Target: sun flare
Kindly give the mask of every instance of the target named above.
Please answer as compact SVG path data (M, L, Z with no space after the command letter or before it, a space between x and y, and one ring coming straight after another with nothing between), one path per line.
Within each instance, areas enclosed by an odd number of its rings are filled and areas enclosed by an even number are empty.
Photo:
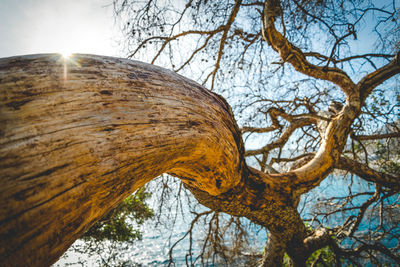
M60 53L64 59L69 59L72 55L73 54L69 51L66 50L61 52Z

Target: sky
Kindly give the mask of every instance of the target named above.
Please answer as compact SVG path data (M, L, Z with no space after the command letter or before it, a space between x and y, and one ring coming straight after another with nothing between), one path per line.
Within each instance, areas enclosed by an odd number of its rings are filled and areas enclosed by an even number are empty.
M86 53L113 56L123 56L121 46L117 44L121 39L121 32L114 20L113 13L112 0L0 0L0 57L4 57L28 54L45 53Z

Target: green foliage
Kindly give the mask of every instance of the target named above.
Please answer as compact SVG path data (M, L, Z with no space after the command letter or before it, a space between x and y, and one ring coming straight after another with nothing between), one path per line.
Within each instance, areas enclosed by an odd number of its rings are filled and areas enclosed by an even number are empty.
M313 252L313 253L308 259L306 262L306 266L311 266L314 261L318 261L319 263L323 262L325 264L318 264L315 266L335 266L335 255L328 245L325 247L320 249ZM292 266L289 256L285 253L283 261L283 266L288 266L286 267Z
M383 166L384 171L389 172L387 173L400 174L400 164L397 163L392 161L388 161L390 162L387 162L387 164Z
M144 188L140 188L135 194L128 197L114 209L89 229L82 238L87 241L91 240L100 241L110 240L108 241L132 242L142 237L140 231L134 228L133 223L140 225L146 220L152 218L154 214L152 208L151 210L145 202L151 195L150 193L146 192Z
M285 252L283 260L283 265L281 266L287 267L291 266L291 263L290 258Z
M375 155L377 156L378 160L377 160L380 170L384 172L396 174L400 174L400 166L399 162L400 158L400 151L398 148L398 143L393 140L390 140L390 142L386 144L379 142L376 143L376 151Z
M323 262L329 266L334 266L335 264L335 255L328 245L325 247L320 249L313 252L313 253L308 259L306 262L306 266L310 266L314 261L316 261L318 257L320 259L317 261Z

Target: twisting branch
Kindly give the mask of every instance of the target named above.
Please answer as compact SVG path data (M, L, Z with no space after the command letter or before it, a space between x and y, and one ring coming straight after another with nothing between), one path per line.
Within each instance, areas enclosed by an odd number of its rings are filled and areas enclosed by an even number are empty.
M271 126L263 128L257 127L246 127L246 126L241 128L241 132L244 133L248 132L253 133L262 133L269 132L273 131L277 129L281 129L282 127L279 122L278 118L279 116L288 120L288 121L292 119L291 118L284 110L276 108L271 108L266 111L266 112L269 116L271 120L272 124Z
M368 96L372 91L372 90L385 81L395 75L400 73L400 51L398 51L396 56L389 63L384 66L365 76L357 84L357 89L360 93L361 101L364 102Z
M246 151L245 156L254 156L260 154L267 155L271 150L279 147L283 147L296 129L318 122L318 117L309 114L291 115L287 113L282 109L270 108L267 112L270 117L272 122L272 126L265 128L258 128L248 127L242 128L242 132L255 132L259 133L268 132L278 129L282 128L279 122L278 117L282 117L289 122L289 126L285 129L281 135L275 142L269 143L263 147L259 149Z
M381 190L379 186L377 186L375 190L375 192L373 196L372 196L360 206L358 215L357 215L355 219L352 223L350 227L347 232L343 233L347 236L353 236L355 232L358 228L363 218L365 213L370 206L371 205L379 199L380 194Z
M353 92L354 84L350 77L341 69L334 67L321 67L310 63L306 58L305 54L297 47L288 41L275 27L275 19L280 16L281 9L279 0L265 1L263 16L263 37L274 50L277 51L284 62L288 62L293 66L296 71L315 78L329 81L339 86L347 95L351 95Z
M319 228L314 231L314 233L305 239L304 242L307 248L311 253L329 244L331 240L332 230L331 230L324 228Z
M269 143L263 147L259 149L246 151L245 155L248 156L252 156L260 154L268 154L271 150L279 147L283 147L296 129L303 127L310 124L314 123L314 120L312 120L304 118L305 119L296 119L292 121L291 122L288 127L284 130L281 136L274 142Z
M273 131L280 128L279 126L274 125L267 127L263 128L259 127L251 127L245 126L240 129L242 133L248 133L246 132L255 133L264 133Z
M365 78L356 86L348 75L341 69L334 67L322 67L314 65L307 61L303 52L287 40L286 37L276 30L275 25L276 18L280 17L282 12L279 0L272 0L265 3L263 15L263 37L274 50L277 51L284 62L288 62L293 66L295 70L308 76L329 81L339 86L346 96L346 103L339 113L327 124L322 136L320 148L315 157L309 162L300 168L293 170L293 174L287 174L288 179L295 180L296 193L301 194L315 187L326 177L327 173L331 172L335 163L339 159L350 131L349 129L355 118L360 114L363 101L373 88L398 72L397 59L369 75ZM296 177L296 179L290 178L291 177Z
M296 167L300 167L303 162L304 164L304 161L308 161L313 157L315 156L315 153L305 153L303 154L295 157L289 158L272 158L270 162L270 164L272 164L282 162L295 162Z
M342 156L336 164L335 163L335 168L347 171L354 174L367 181L376 183L382 186L388 187L396 190L400 189L400 176L397 176L389 174L376 171L366 165L356 161L343 157Z

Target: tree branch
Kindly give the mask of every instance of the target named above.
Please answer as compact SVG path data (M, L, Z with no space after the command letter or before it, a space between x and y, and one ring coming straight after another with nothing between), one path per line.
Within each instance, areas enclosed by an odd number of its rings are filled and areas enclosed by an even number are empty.
M229 106L223 98L206 90L198 84L172 72L155 66L135 61L90 55L75 55L68 63L58 55L48 54L0 59L0 88L7 93L7 97L0 100L0 123L5 126L0 130L0 181L0 263L7 265L50 265L79 237L94 223L134 191L162 173L169 173L180 178L200 202L216 211L222 211L235 216L243 216L275 233L279 233L294 259L303 258L304 246L302 242L307 233L303 222L294 204L296 200L287 186L289 181L283 176L281 181L247 166L244 159L244 149L240 133Z
M337 254L342 256L351 257L360 257L361 253L371 250L373 251L377 251L391 258L397 262L400 262L400 256L393 253L387 248L381 244L379 243L372 244L368 244L364 243L357 247L352 249L345 249L336 244L336 243L332 242L331 244L336 255Z
M208 91L196 83L172 72L152 65L130 60L90 55L74 55L69 61L56 54L44 54L0 59L0 91L6 92L7 97L0 100L0 165L0 262L8 266L16 265L43 266L50 265L79 237L100 218L137 189L162 173L173 173L184 182L207 192L212 196L228 191L242 183L242 172L246 170L243 156L244 150L239 130L234 121L230 108L222 98Z
M304 118L302 119L295 119L291 121L288 127L287 127L276 141L269 143L263 147L259 149L246 151L245 156L252 156L260 154L268 154L271 150L279 147L283 147L292 135L295 130L304 126L309 125L315 122L313 119Z
M358 215L355 218L347 232L343 233L347 236L353 236L355 232L358 228L361 222L364 217L364 215L367 210L373 203L379 199L380 193L380 188L379 186L375 188L375 192L373 196L372 196L360 206Z
M342 70L334 67L322 67L311 64L306 58L305 54L297 47L291 43L279 32L275 28L275 19L280 16L280 0L271 0L265 2L263 17L263 37L274 50L277 51L284 62L288 62L293 66L295 70L308 76L329 81L339 86L347 96L353 94L354 84L350 77Z
M378 140L390 138L399 138L400 136L400 132L394 132L392 133L382 134L364 135L354 135L354 137L355 139L360 141L363 140Z
M376 171L366 165L356 161L343 157L342 156L336 164L335 163L335 168L347 171L354 174L367 181L376 183L382 186L390 188L396 190L400 190L400 176L397 176L389 174Z
M220 40L220 43L217 58L214 69L212 73L211 90L214 88L215 78L218 70L220 66L220 64L224 50L225 45L227 36L230 29L233 23L240 8L242 1L243 0L236 0L229 17L227 22L224 27L224 31L222 36Z
M170 37L162 36L153 36L146 39L141 42L134 51L128 56L129 58L133 57L136 53L148 43L154 40L164 40L162 45L155 56L153 58L151 62L153 65L155 61L160 55L167 45L169 43L172 41L176 40L181 37L194 34L201 35L209 35L208 39L209 38L222 31L226 28L224 24L216 29L210 31L196 30L191 30L183 32L180 33Z
M365 76L356 85L357 89L360 93L362 104L372 91L372 90L385 81L395 75L400 73L400 51L398 51L396 56L389 63L384 66Z
M262 259L260 266L265 267L276 266L280 266L282 263L286 247L286 245L284 241L277 235L272 233L269 233L267 243L264 249L264 251Z
M365 59L369 57L373 57L384 58L388 60L394 57L394 55L390 54L381 54L367 53L369 54L356 55L340 59L338 59L332 58L331 61L332 63L336 64L345 62L357 59ZM306 52L303 54L307 57L314 57L321 60L321 61L325 61L329 60L329 57L324 55L317 52Z

